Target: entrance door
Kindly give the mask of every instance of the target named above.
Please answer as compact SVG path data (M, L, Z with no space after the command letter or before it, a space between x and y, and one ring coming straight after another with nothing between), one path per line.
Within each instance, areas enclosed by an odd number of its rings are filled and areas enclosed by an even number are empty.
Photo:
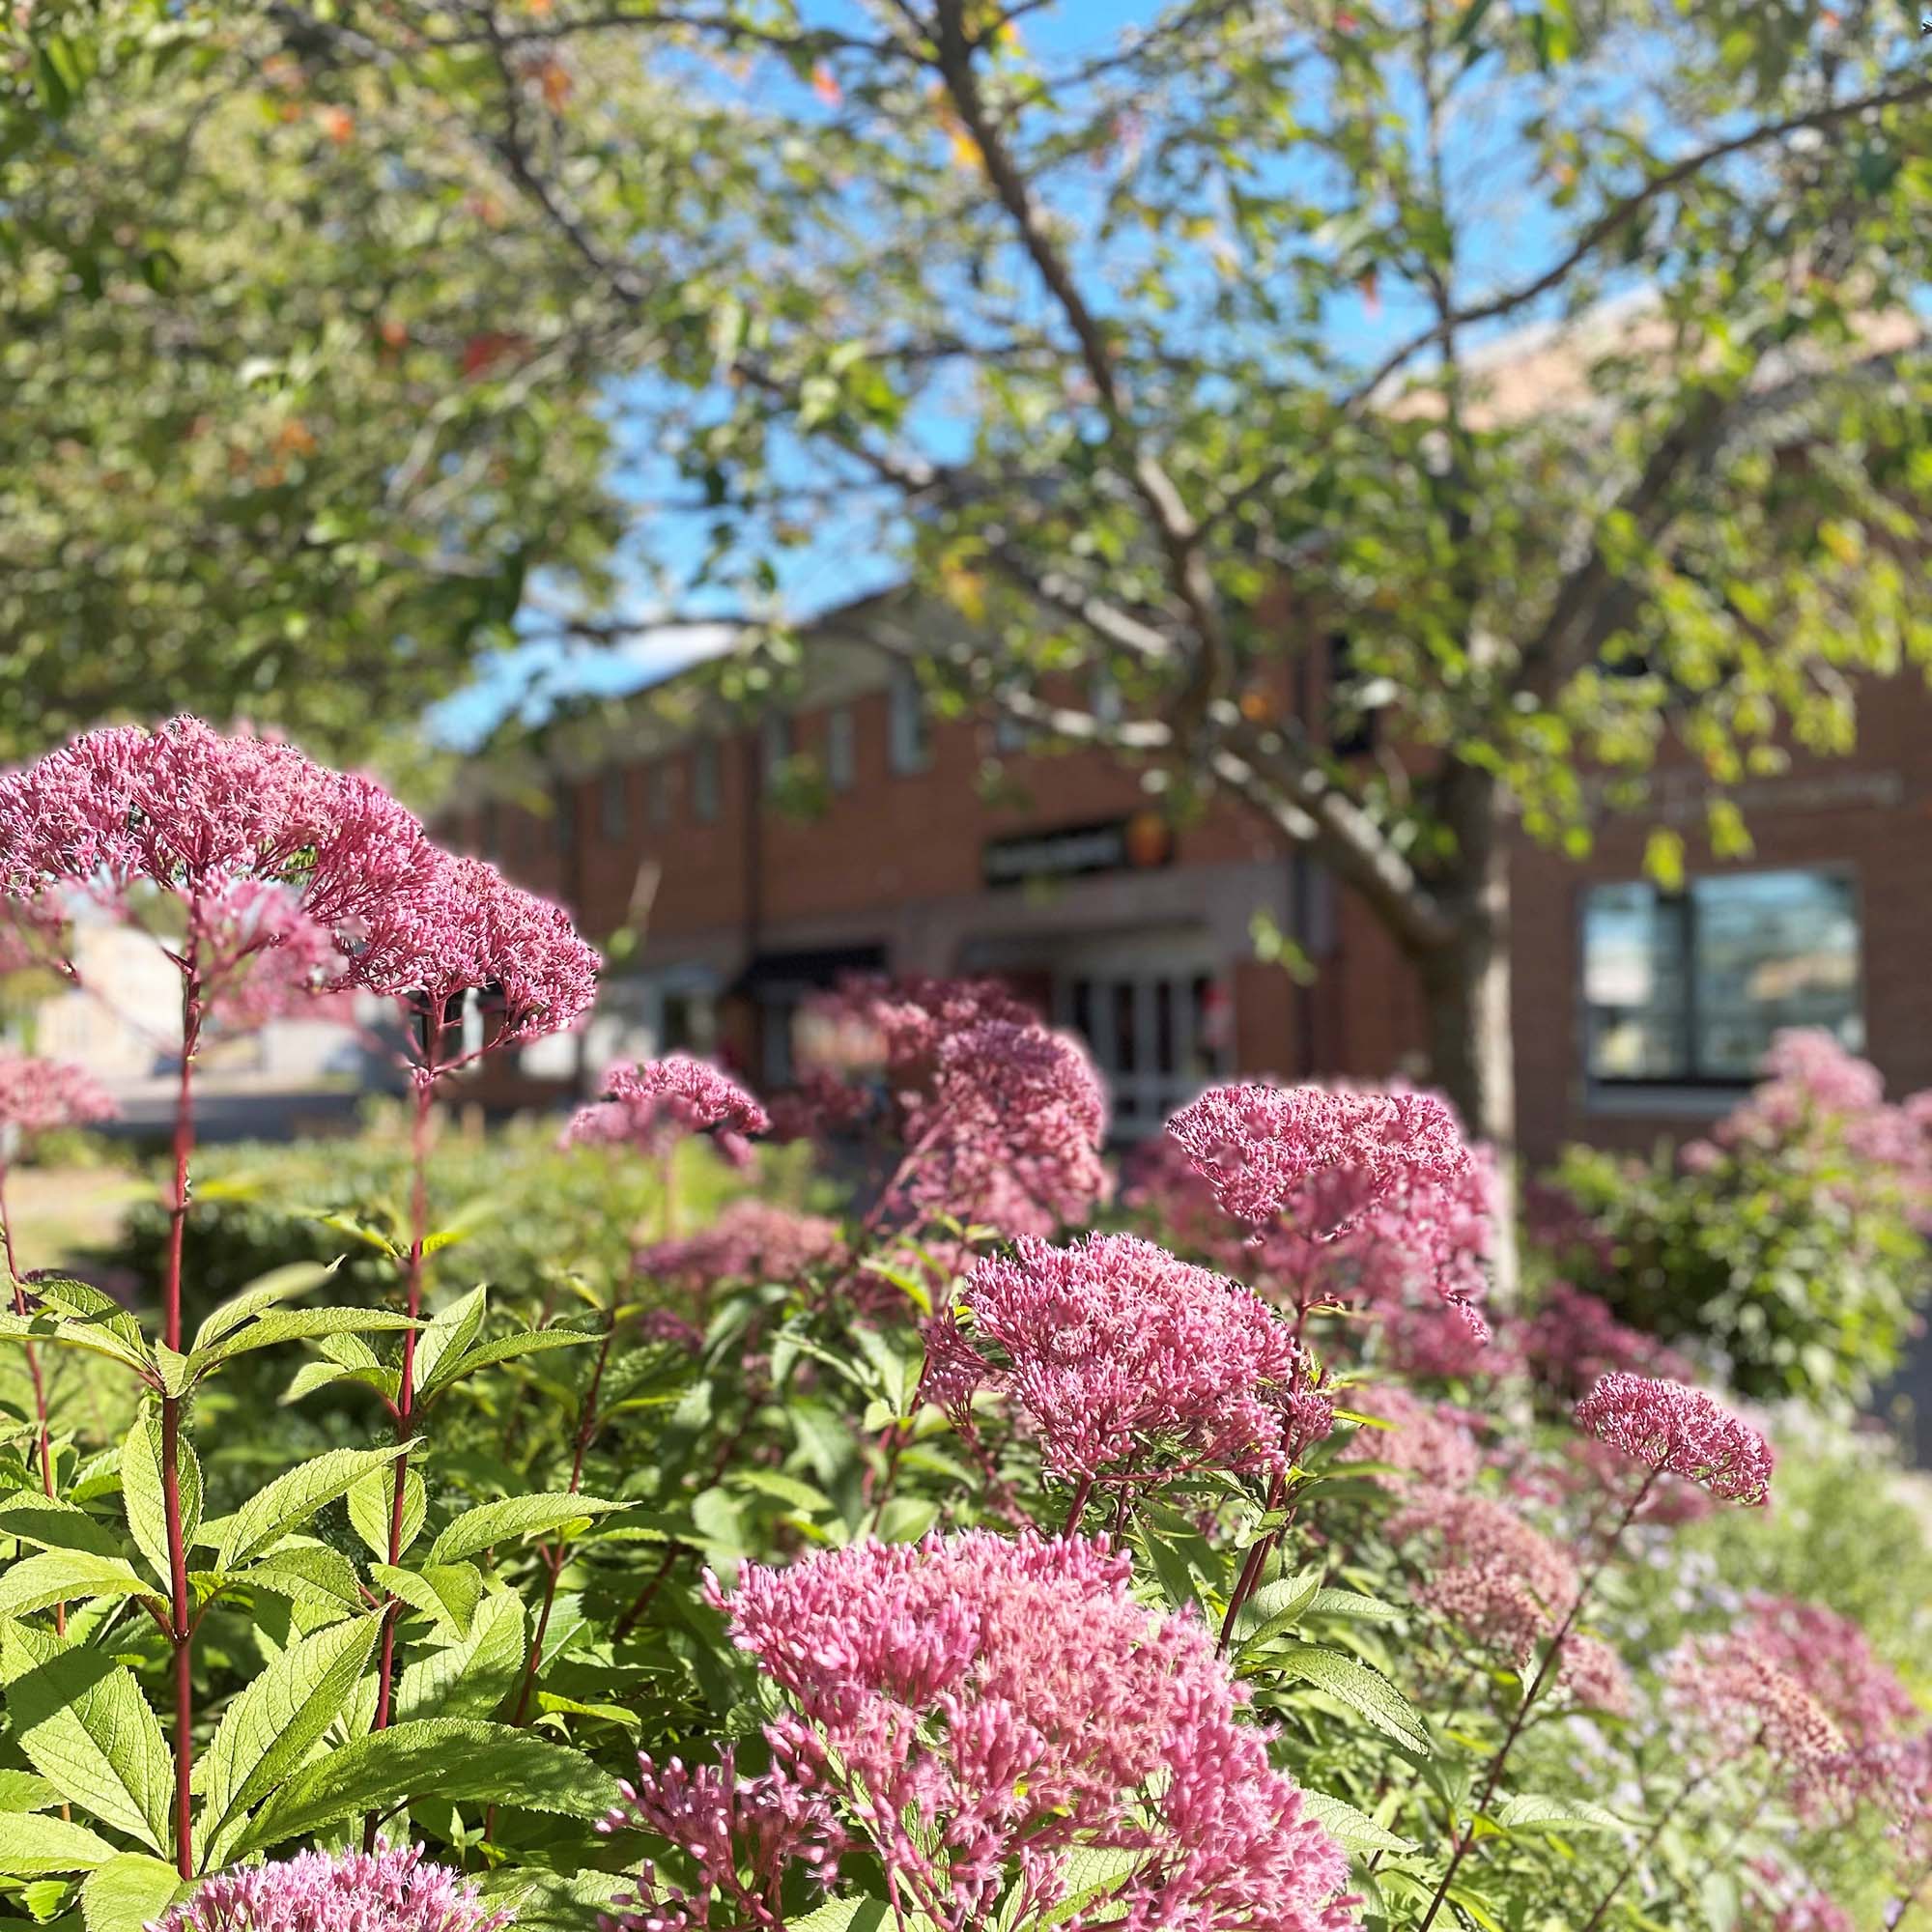
M1059 981L1058 1019L1084 1037L1113 1096L1113 1136L1125 1140L1144 1138L1159 1130L1168 1116L1225 1070L1227 996L1207 972L1076 973Z

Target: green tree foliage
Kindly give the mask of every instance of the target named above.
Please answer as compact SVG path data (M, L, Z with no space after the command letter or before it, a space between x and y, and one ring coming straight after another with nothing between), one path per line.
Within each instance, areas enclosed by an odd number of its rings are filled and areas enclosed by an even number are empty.
M594 595L616 520L607 485L608 434L597 405L611 346L556 250L514 221L518 192L461 121L370 70L338 64L278 10L101 0L21 11L0 76L0 235L7 256L0 332L0 753L21 753L96 719L185 706L293 726L319 742L360 748L457 684L478 654L502 641L534 576Z
M709 563L769 611L774 557L836 511L874 523L976 632L952 675L1052 742L1110 745L1170 791L1241 798L1364 895L1418 970L1435 1010L1434 1069L1483 1131L1510 1143L1506 849L1513 823L1577 849L1660 757L1686 758L1710 780L1719 850L1747 840L1730 788L1804 749L1840 751L1853 734L1855 678L1924 657L1925 373L1910 313L1925 278L1931 84L1914 8L1702 6L1184 0L1135 27L983 0L500 6L404 3L356 16L379 63L403 64L489 135L520 187L520 218L548 231L608 313L654 343L650 432L712 521ZM682 195L639 198L601 124L554 98L626 57L677 85L687 113L730 113L735 140L693 151ZM1326 717L1293 702L1299 665L1349 641ZM1552 363L1502 330L1573 322ZM1124 696L1120 714L1068 701L1095 668ZM1383 756L1346 749L1374 720Z

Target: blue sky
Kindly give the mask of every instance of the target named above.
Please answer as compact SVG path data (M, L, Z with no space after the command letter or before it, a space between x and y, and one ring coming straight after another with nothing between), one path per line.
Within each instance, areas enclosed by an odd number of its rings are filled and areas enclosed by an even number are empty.
M710 626L656 628L645 622L635 639L621 646L566 648L533 640L484 665L472 683L431 716L436 735L458 746L472 742L514 707L539 714L557 694L619 695L655 681L718 649L721 634ZM871 516L857 514L819 522L808 546L778 557L778 602L789 614L802 617L886 586L899 575ZM1160 11L1147 0L1063 0L1025 20L1027 48L1045 67L1066 64L1117 45L1120 32ZM1546 204L1522 195L1508 215L1476 232L1477 254L1463 266L1476 285L1501 285L1533 271L1552 251L1557 230ZM1325 321L1330 339L1365 365L1415 332L1423 318L1418 307L1396 289L1380 299L1356 294L1334 303ZM614 488L641 504L675 494L679 479L649 451L650 392L642 383L613 391L612 410L624 457L613 472ZM1452 172L1481 180L1483 194L1507 207L1521 171L1521 156L1498 146L1490 122L1473 116L1453 129L1447 155ZM649 511L653 558L675 569L695 564L703 552L710 517ZM961 442L962 427L930 407L913 424L923 449L942 456ZM727 614L719 597L700 592L676 607L700 615ZM810 11L819 17L851 25L853 11L838 0L826 0ZM640 581L629 613L647 618L653 608ZM1291 154L1276 164L1283 179L1302 164Z

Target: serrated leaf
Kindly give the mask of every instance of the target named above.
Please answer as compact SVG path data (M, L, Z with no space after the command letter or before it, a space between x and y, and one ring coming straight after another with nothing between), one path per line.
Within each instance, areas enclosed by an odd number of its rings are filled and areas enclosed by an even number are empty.
M1063 1894L1053 1906L1037 1916L1036 1922L1040 1928L1060 1924L1120 1887L1121 1883L1147 1861L1149 1855L1145 1850L1128 1850L1113 1847L1079 1847L1068 1854L1062 1871Z
M1324 1587L1317 1592L1306 1607L1306 1616L1326 1615L1364 1621L1385 1621L1398 1619L1406 1613L1402 1607L1353 1591Z
M447 1361L453 1366L480 1332L487 1316L487 1288L480 1284L438 1313L418 1340L414 1360L414 1385L425 1390L431 1386L438 1367Z
M72 1348L105 1356L152 1379L157 1372L144 1345L137 1355L120 1336L97 1323L66 1321L47 1313L24 1317L9 1312L0 1312L0 1342L13 1341L43 1346Z
M189 1890L168 1861L134 1853L121 1853L107 1860L91 1872L80 1889L80 1908L85 1932L139 1932L161 1918L179 1895Z
M359 1538L378 1559L390 1559L389 1538L395 1492L395 1478L391 1470L374 1470L360 1479L348 1490L346 1500L351 1521ZM422 1478L413 1467L404 1471L401 1532L396 1557L406 1553L422 1529L427 1514L427 1492Z
M829 1513L835 1508L832 1500L816 1488L783 1472L760 1468L734 1470L727 1479L733 1486L772 1496L793 1508L809 1514Z
M189 1379L198 1379L224 1363L250 1350L292 1341L322 1339L338 1335L402 1331L414 1325L407 1316L391 1311L342 1306L306 1310L273 1310L186 1359Z
M103 1654L14 1621L0 1628L0 1677L4 1677L11 1731L31 1764L71 1803L166 1855L176 1779L166 1741L132 1673Z
M1243 1648L1260 1647L1297 1625L1320 1592L1323 1571L1319 1565L1262 1587L1242 1609L1239 1624L1249 1626L1243 1638Z
M414 1445L401 1444L371 1451L332 1450L274 1480L227 1519L217 1557L217 1568L227 1571L238 1567L302 1523L373 1469L387 1467Z
M521 1600L512 1592L499 1589L483 1598L467 1635L454 1643L431 1649L412 1662L402 1673L396 1690L396 1716L400 1720L418 1717L487 1717L517 1683L526 1662L526 1616Z
M594 1819L606 1813L615 1797L615 1780L581 1754L508 1726L472 1719L434 1719L410 1721L356 1739L300 1770L256 1817L233 1851L237 1857L316 1832L332 1821L373 1807L389 1807L403 1798L434 1796Z
M0 1872L21 1877L93 1869L116 1854L113 1845L84 1826L42 1814L0 1813Z
M788 1932L881 1932L897 1924L892 1906L882 1901L865 1896L848 1896L827 1900L806 1916L787 1918ZM907 1919L908 1931L927 1923L922 1915L912 1913Z
M122 1554L122 1543L109 1526L72 1504L36 1491L13 1492L0 1502L0 1535L47 1549L77 1549L106 1558Z
M528 1867L510 1866L479 1878L479 1890L492 1908L512 1910L517 1932L582 1932L610 1911L613 1877L621 1876L593 1869L566 1874ZM790 1916L785 1923L795 1930L809 1921Z
M1275 1653L1269 1662L1285 1674L1310 1682L1360 1715L1403 1746L1426 1756L1432 1751L1429 1737L1413 1709L1389 1681L1359 1662L1341 1653L1310 1646L1298 1646Z
M131 1566L119 1558L106 1558L76 1550L49 1550L14 1564L0 1575L0 1618L23 1616L62 1602L77 1603L95 1598L146 1594L151 1588Z
M1494 1813L1497 1823L1509 1831L1592 1832L1597 1831L1620 1832L1626 1829L1622 1821L1605 1808L1583 1800L1551 1798L1531 1794L1520 1794L1511 1796Z
M463 1512L442 1530L432 1546L428 1559L434 1564L451 1564L475 1554L497 1543L532 1534L551 1534L568 1524L630 1507L625 1503L585 1495L539 1495L509 1497Z
M61 1804L61 1794L51 1781L36 1773L14 1770L0 1770L0 1811L23 1812L49 1808Z
M1198 1599L1192 1569L1183 1554L1165 1538L1155 1532L1148 1522L1143 1521L1136 1527L1136 1533L1171 1605L1179 1611L1197 1606Z
M205 1862L220 1864L246 1811L299 1766L350 1696L380 1637L384 1617L380 1612L329 1627L289 1647L229 1702L204 1759L204 1801L196 1831Z
M124 1442L122 1456L122 1488L125 1512L132 1539L156 1577L166 1584L171 1578L161 1452L161 1420L151 1404L142 1405ZM192 1546L202 1524L204 1488L199 1461L185 1433L178 1433L176 1464L177 1484L183 1514L184 1548Z
M1343 1800L1304 1789L1302 1795L1302 1809L1321 1824L1345 1851L1360 1856L1376 1852L1404 1852L1416 1849L1415 1844L1381 1826L1367 1814Z
M439 1362L436 1377L419 1384L418 1394L424 1398L440 1394L480 1369L532 1353L588 1343L600 1339L594 1332L558 1328L546 1329L500 1337L473 1346L460 1357Z
M460 1635L468 1631L483 1592L481 1573L471 1564L427 1565L419 1572L377 1562L371 1566L371 1577L395 1597Z
M248 1587L267 1590L294 1601L359 1612L366 1605L354 1565L340 1552L323 1544L316 1543L280 1548L252 1561L243 1579Z
M196 1355L266 1309L316 1288L335 1274L340 1267L342 1257L326 1264L303 1262L292 1264L268 1271L211 1312L198 1328L191 1348Z
M137 1318L96 1287L72 1278L43 1275L24 1285L29 1295L57 1316L66 1334L61 1338L74 1346L90 1347L142 1369L152 1366L153 1356Z

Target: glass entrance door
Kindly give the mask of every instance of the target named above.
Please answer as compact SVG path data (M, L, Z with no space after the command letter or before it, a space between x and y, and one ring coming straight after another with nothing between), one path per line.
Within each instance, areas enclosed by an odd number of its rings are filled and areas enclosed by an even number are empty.
M1114 1137L1127 1141L1157 1132L1169 1115L1220 1074L1225 1065L1225 995L1208 973L1075 973L1060 982L1057 1019L1086 1039L1112 1095Z

